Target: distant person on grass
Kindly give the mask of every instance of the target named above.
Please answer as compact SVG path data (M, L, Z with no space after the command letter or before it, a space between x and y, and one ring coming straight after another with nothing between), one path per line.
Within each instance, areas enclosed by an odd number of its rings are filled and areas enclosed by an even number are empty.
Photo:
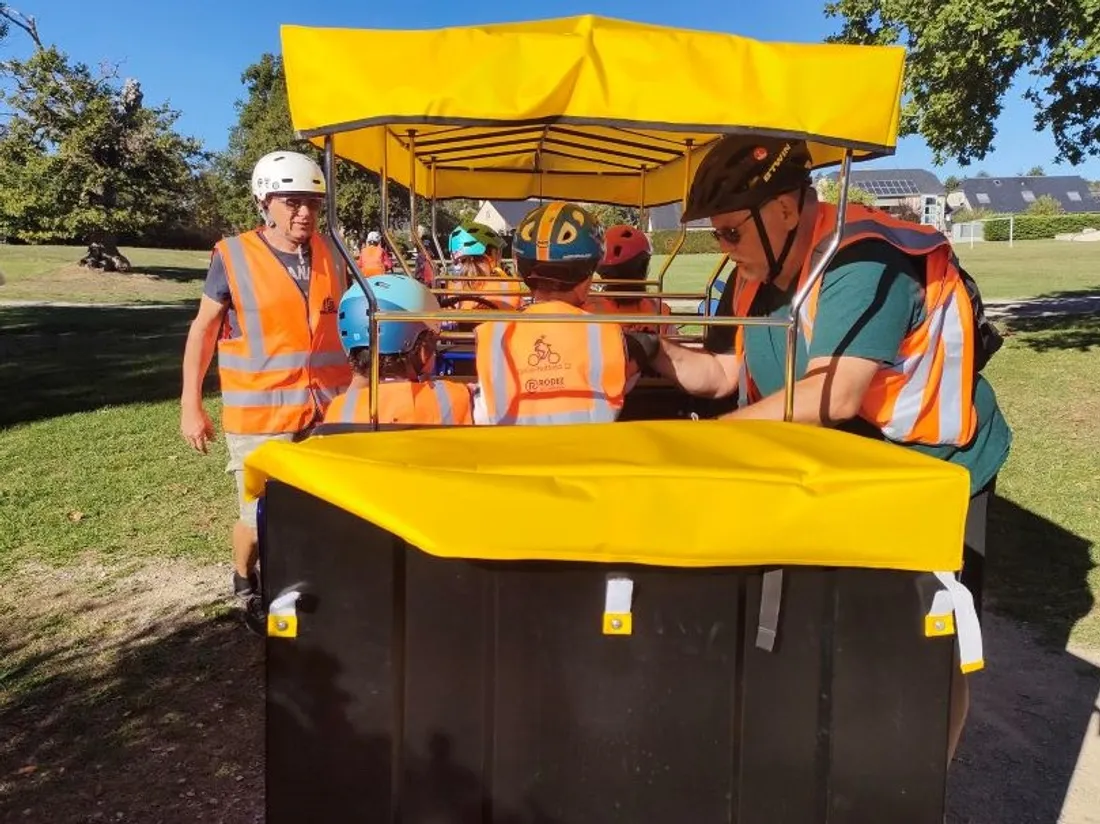
M252 191L265 226L222 240L214 248L198 313L191 325L184 352L180 431L191 447L205 454L215 429L202 404L202 384L216 349L222 396L222 422L229 454L227 470L235 475L239 500L239 519L233 528L233 592L244 601L246 624L262 633L265 621L257 571L256 503L245 503L243 481L244 460L266 440L299 440L321 421L330 402L347 388L352 378L337 326L337 309L347 282L342 262L316 232L317 218L327 192L323 172L309 157L291 152L274 152L262 157L253 170Z

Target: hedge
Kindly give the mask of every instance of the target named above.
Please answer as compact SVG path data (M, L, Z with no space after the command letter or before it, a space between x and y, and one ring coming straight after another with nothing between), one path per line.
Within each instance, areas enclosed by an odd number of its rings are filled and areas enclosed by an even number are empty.
M1015 217L1012 223L1012 235L1014 240L1050 239L1061 233L1074 233L1086 228L1094 228L1100 230L1100 214L1092 213L1080 213L1043 216L1020 215ZM1009 241L1010 222L1006 219L983 223L983 236L985 241Z
M703 254L720 253L717 241L709 230L689 230L679 254ZM658 230L651 234L651 242L655 254L668 254L672 249L679 234L678 230Z

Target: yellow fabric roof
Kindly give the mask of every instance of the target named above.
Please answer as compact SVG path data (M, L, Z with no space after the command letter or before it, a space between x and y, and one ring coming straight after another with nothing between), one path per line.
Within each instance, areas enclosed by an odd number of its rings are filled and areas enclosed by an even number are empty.
M774 422L663 421L543 427L461 427L321 436L295 444L271 441L246 459L246 490L258 496L268 478L282 481L378 525L428 553L439 556L497 560L540 559L691 567L729 565L813 565L950 571L960 568L970 479L963 468L898 447L828 429Z
M838 162L847 146L863 157L892 153L897 139L904 58L903 48L817 44L766 43L729 34L677 29L586 15L552 20L428 30L363 30L282 26L282 47L293 127L321 147L325 134L333 134L337 155L379 172L385 151L390 179L409 186L412 154L416 155L416 190L421 196L520 199L543 197L637 205L643 200L651 207L683 198L685 145L693 141L692 173L709 145L722 133L747 131L809 138L817 166ZM408 131L415 130L415 152L410 146Z

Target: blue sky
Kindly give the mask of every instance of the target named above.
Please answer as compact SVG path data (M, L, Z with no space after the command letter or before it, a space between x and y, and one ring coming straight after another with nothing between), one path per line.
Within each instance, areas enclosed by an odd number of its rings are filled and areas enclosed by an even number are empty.
M147 102L168 102L182 113L179 129L204 140L209 148L222 149L235 118L234 102L244 94L239 75L265 51L279 52L279 25L286 23L322 26L414 28L507 21L590 13L667 25L727 31L758 39L818 42L839 28L839 21L824 18L824 0L773 0L763 3L745 0L693 0L689 3L611 0L546 0L540 3L484 4L438 0L399 0L387 3L376 0L219 0L8 0L18 10L37 17L43 40L56 43L73 57L94 66L104 60L123 61L122 71L141 80ZM991 155L963 171L955 164L933 167L931 154L919 138L903 139L895 156L861 164L861 168L922 167L935 171L942 178L950 174L972 174L981 168L995 175L1011 175L1039 164L1049 173L1073 173L1100 180L1100 158L1094 158L1076 168L1053 163L1056 150L1051 134L1034 132L1031 105L1021 99L1022 86L1010 91ZM24 36L15 31L6 49L17 54L27 51Z

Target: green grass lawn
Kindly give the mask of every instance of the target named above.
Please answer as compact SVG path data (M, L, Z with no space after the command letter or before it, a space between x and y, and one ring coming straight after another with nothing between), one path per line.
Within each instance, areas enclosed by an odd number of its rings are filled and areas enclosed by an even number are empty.
M65 565L88 555L116 561L183 556L226 560L226 538L236 509L232 480L225 472L224 442L206 457L194 454L177 434L180 358L191 310L185 307L143 309L28 307L0 309L0 385L5 386L5 402L0 409L0 575L22 561Z
M135 272L125 275L90 272L75 265L85 250L74 246L0 246L0 270L7 282L0 287L0 299L93 302L170 302L198 298L210 252L149 249L121 249L131 259ZM972 248L964 243L956 248L961 260L980 285L984 296L991 300L1026 297L1076 291L1100 290L1100 244L1074 243L1044 240L1017 242L1012 249L1005 243L978 243ZM698 293L719 259L718 255L680 255L674 260L667 275L665 290ZM655 277L664 258L656 256L651 271Z
M198 251L121 248L132 264L133 271L125 274L100 272L81 268L76 264L85 252L84 247L51 245L41 246L0 245L0 270L5 282L0 287L0 300L68 301L94 303L127 303L174 302L199 298L209 258L209 252Z
M976 243L972 249L969 245L960 245L955 248L963 265L979 284L984 298L991 300L1030 297L1080 291L1100 291L1100 243L1073 243L1050 240L1017 242L1011 249L1007 243ZM719 255L683 255L674 260L666 277L666 291L700 291L718 260ZM655 276L663 257L655 258L651 271Z

